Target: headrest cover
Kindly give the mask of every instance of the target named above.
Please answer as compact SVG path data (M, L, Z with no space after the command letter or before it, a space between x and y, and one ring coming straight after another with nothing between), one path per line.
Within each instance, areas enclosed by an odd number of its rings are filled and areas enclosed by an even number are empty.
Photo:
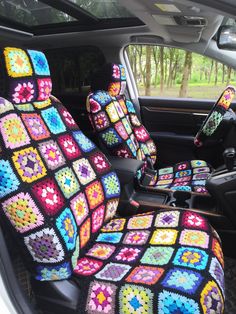
M93 75L91 86L92 92L99 91L97 90L102 90L106 91L111 95L109 96L115 97L119 95L123 95L125 91L126 85L126 76L125 69L123 65L111 63L107 63Z
M6 47L1 51L1 68L0 75L1 79L0 86L0 90L1 96L5 97L14 104L25 104L35 102L48 102L51 94L52 86L49 67L46 57L42 52L34 50L25 50L20 48Z

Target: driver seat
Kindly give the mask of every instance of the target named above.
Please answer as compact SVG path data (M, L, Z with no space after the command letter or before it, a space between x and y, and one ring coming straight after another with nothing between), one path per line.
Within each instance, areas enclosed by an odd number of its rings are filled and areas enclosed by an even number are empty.
M147 172L150 173L147 168L154 170L154 166L157 161L157 149L155 144L148 132L137 116L132 102L125 97L126 81L126 75L124 66L119 64L107 63L93 75L91 87L92 93L88 96L87 103L87 109L91 123L95 132L97 133L101 144L112 156L116 156L124 158L131 158L141 160L145 162L142 173L137 175L141 183ZM200 160L191 160L178 163L173 166L163 168L152 171L151 181L150 179L147 185L160 189L166 189L186 191L200 193L207 193L206 185L206 180L211 172L211 168L206 161ZM222 99L228 93L227 88L222 95Z

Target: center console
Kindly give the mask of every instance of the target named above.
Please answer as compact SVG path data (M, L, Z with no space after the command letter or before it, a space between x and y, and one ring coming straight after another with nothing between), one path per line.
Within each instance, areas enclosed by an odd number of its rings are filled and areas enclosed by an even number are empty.
M110 161L115 169L122 185L122 192L119 207L119 212L121 216L127 216L159 209L175 209L190 210L199 213L208 218L211 224L217 229L230 230L234 230L236 226L236 167L230 172L224 167L219 169L212 173L207 183L207 188L210 194L202 194L191 192L179 191L175 191L168 189L158 189L154 187L141 185L138 181L134 179L138 170L142 168L144 162L132 159L123 159L116 157L111 157ZM224 206L227 202L227 208ZM233 210L233 206L235 207L235 211Z

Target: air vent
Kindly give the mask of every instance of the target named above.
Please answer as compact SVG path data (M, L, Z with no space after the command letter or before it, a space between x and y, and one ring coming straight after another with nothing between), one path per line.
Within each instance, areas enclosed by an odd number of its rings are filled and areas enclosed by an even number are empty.
M174 19L178 25L182 26L199 27L203 27L207 25L207 21L206 19L202 17L192 16L174 16Z

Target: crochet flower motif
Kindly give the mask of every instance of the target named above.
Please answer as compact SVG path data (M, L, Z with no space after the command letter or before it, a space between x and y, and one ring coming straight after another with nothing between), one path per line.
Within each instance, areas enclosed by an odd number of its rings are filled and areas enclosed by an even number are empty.
M18 83L18 84L14 90L14 94L11 96L13 96L13 100L16 104L29 102L33 100L35 90L34 89L34 85L30 82L25 82L23 83Z

